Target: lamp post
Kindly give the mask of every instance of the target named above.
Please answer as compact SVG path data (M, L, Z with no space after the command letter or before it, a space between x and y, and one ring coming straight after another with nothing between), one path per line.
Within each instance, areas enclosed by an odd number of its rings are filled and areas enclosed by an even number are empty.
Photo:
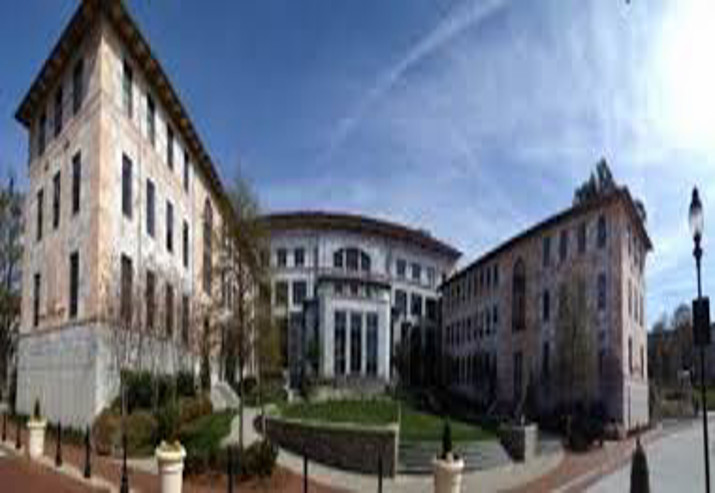
M693 253L696 263L698 295L697 299L693 301L693 319L694 341L700 348L701 366L700 370L701 376L701 390L704 442L704 454L706 493L710 492L709 444L708 433L707 410L705 378L705 348L710 342L709 299L702 297L701 276L701 261L702 253L701 242L704 225L703 211L697 188L696 186L693 190L689 213L689 224L695 245Z

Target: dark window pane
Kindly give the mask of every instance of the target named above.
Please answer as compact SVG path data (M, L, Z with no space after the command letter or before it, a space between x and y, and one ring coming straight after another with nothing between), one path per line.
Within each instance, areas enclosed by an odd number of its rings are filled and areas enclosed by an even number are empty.
M125 217L132 219L132 162L127 155L123 155L122 170L122 211Z
M75 66L73 73L73 113L76 115L81 108L84 97L84 77L83 62L81 59Z
M72 162L72 211L73 215L78 213L80 209L81 193L81 153L79 152L74 155Z
M69 317L73 319L77 317L78 311L78 300L79 278L79 252L75 252L70 255L70 277L69 310Z
M53 217L52 221L54 230L58 228L60 223L61 193L61 176L59 170L55 175L53 179Z
M57 90L55 94L55 99L54 132L55 138L61 133L63 125L63 89L61 85Z
M148 235L153 238L155 235L155 185L151 180L147 180L146 189L146 230Z

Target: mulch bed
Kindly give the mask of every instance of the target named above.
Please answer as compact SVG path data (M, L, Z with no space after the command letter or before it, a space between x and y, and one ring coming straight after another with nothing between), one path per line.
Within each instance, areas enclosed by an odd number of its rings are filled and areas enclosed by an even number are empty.
M234 484L234 493L261 492L275 492L298 493L303 491L303 477L277 465L271 477L266 479L254 479ZM185 478L183 491L189 493L202 493L227 492L227 475L214 473ZM100 477L115 485L119 486L121 478L121 464L116 459L93 454L91 459L92 475ZM143 492L152 493L160 491L159 479L156 475L129 468L128 472L130 488ZM72 465L82 471L84 467L85 447L62 442L62 455L63 463ZM56 453L56 443L54 435L46 432L44 456L54 460ZM309 491L319 493L343 493L340 490L309 480ZM16 426L8 420L6 447L14 448ZM27 429L22 429L22 445L26 449L28 436ZM18 462L26 462L33 467L47 469L26 459ZM77 481L69 480L79 485Z

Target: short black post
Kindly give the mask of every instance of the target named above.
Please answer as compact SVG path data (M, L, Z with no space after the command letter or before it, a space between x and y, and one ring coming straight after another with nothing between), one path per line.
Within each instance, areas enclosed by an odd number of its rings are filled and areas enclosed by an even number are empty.
M62 429L61 424L62 423L58 422L57 427L57 434L56 441L57 439L56 449L55 466L59 468L63 465L62 454Z
M304 480L303 485L303 492L306 493L308 492L308 459L306 454L304 450L303 457Z
M19 417L20 416L16 416L16 439L15 448L20 451L21 445L21 436L22 432L21 421Z
M83 472L84 478L91 479L91 445L90 432L90 428L88 425L86 429L85 440L85 455L84 474Z
M234 493L234 478L233 455L233 446L229 445L227 448L227 466L228 488L228 493Z
M129 489L126 459L127 461L127 439L126 432L123 432L122 438L123 454L122 471L120 489L120 493L129 493Z
M2 442L6 441L7 437L7 413L3 413L3 417L2 434Z
M379 454L378 457L378 493L382 493L383 489L382 487L383 479L383 467L382 454Z

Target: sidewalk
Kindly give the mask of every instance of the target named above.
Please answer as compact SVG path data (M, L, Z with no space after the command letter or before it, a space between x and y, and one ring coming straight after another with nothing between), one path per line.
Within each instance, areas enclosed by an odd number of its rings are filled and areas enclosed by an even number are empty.
M43 466L34 464L26 460L16 457L11 454L0 455L0 490L10 492L23 492L86 493L102 490L74 481L59 473L49 470Z

